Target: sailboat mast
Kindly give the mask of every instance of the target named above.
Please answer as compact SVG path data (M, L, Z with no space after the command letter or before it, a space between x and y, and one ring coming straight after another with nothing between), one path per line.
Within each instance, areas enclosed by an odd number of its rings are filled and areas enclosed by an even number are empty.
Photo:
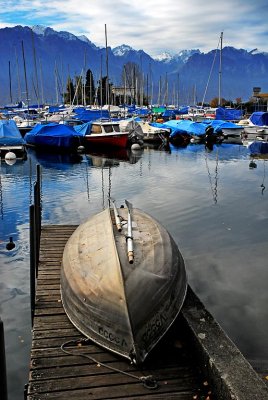
M220 52L219 69L219 96L218 103L220 107L221 105L221 93L222 77L222 46L223 36L223 32L221 32L220 41Z
M32 29L31 28L32 44L33 49L34 67L35 73L36 85L37 99L38 109L40 106L40 99L39 90L38 75L37 70L36 53L34 41L34 33Z
M108 62L108 54L107 37L107 28L105 23L105 39L106 57L106 72L107 76L106 81L106 101L108 101L108 105L109 115L110 113L110 102L109 85L109 79Z
M43 75L42 66L41 59L39 59L40 71L40 76L41 88L41 92L42 104L44 107L44 90L43 79Z
M21 101L22 98L21 91L20 77L19 68L18 58L16 46L15 48L16 63L17 69L17 73L18 89L18 101Z
M180 85L179 74L178 72L177 79L177 106L179 109L180 99Z
M9 83L10 95L10 99L11 105L13 101L12 96L12 92L11 77L11 73L10 60L9 63Z
M27 106L28 114L29 116L29 97L28 88L27 77L26 66L24 50L24 45L23 41L21 42L22 46L22 54L23 58L24 72L25 83L26 93Z

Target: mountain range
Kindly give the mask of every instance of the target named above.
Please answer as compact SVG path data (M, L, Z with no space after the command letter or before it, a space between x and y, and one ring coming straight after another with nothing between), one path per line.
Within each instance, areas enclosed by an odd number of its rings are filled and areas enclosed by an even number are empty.
M268 91L268 53L262 52L257 49L251 51L225 46L220 53L217 48L205 53L197 49L180 50L175 56L165 53L153 58L142 50L136 50L125 44L114 48L99 48L85 36L76 36L71 33L62 31L58 32L49 27L37 26L32 27L24 26L9 27L0 29L0 51L2 62L0 73L0 105L2 105L20 100L26 101L26 93L28 92L30 103L37 103L38 98L42 99L47 103L54 104L62 101L58 93L66 92L67 78L81 75L83 71L90 69L94 77L95 85L101 76L109 75L109 80L116 86L123 86L122 80L124 65L131 63L137 65L144 77L145 86L153 96L153 102L163 102L165 93L167 103L191 104L202 101L207 102L219 95L219 75L221 79L221 96L227 100L235 101L238 97L247 102L252 95L253 87L260 87L262 91Z

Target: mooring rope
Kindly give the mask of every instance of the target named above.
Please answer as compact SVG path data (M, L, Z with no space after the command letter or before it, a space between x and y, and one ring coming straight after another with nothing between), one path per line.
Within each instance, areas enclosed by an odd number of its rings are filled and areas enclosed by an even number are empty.
M79 346L79 344L81 345L85 345L92 341L89 341L91 340L86 338L82 338L80 339L67 341L61 345L61 350L66 354L74 356L80 356L86 358L100 366L104 367L118 373L126 375L141 382L145 388L150 389L150 390L157 389L159 386L156 380L152 375L144 376L139 377L129 372L123 371L117 368L103 363L91 356L86 354L78 354L74 352L68 350L67 351L65 347L69 345Z

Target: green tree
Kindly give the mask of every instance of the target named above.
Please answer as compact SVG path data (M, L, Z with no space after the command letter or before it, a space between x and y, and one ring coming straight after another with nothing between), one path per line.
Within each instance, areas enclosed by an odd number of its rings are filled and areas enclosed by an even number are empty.
M85 93L86 100L86 104L93 105L95 96L95 87L93 74L91 70L89 69L88 69L86 74Z
M108 83L108 79L107 76L105 76L98 82L99 84L97 93L98 103L98 104L102 106L106 104L111 104L112 93L112 89L113 83Z
M75 91L73 83L70 77L70 75L67 80L66 91L64 94L64 102L68 104L72 104L73 99L74 97Z

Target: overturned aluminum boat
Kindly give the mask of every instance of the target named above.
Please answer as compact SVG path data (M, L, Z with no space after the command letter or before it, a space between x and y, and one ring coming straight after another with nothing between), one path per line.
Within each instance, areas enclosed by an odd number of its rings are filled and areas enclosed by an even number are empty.
M70 320L84 335L105 348L125 357L138 364L144 361L146 357L172 324L181 309L186 294L187 282L184 260L175 242L166 229L157 221L141 210L134 208L126 201L127 207L117 209L113 201L113 206L95 215L79 226L68 240L63 253L61 280L61 295L64 308Z

